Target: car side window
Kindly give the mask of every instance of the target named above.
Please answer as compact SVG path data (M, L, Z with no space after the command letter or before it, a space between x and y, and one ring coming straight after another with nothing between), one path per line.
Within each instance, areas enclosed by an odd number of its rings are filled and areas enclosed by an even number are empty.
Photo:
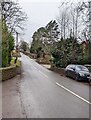
M73 69L71 70L75 69L75 65L70 65L66 67L68 68L66 69Z
M70 68L73 69L72 65L71 64Z
M73 65L72 64L71 69L75 70L75 65Z
M76 70L79 71L80 70L79 67L76 66Z
M71 69L72 69L72 65L69 65L68 68Z
M68 64L67 69L70 69L70 65L69 66Z

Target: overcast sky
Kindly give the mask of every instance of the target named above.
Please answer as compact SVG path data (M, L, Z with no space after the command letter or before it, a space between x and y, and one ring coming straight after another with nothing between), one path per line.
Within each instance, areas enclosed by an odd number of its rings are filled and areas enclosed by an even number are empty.
M39 28L45 26L46 26L46 24L52 20L56 19L56 17L58 14L59 10L58 8L60 4L60 0L47 0L49 1L45 0L18 0L19 3L23 10L24 11L27 13L28 19L26 27L27 30L25 30L25 35L20 37L22 37L22 38L28 42L30 42L32 38L33 33Z
M33 34L38 28L46 26L48 22L50 22L52 20L56 19L57 15L58 17L59 11L59 7L61 2L63 1L65 2L70 1L70 2L74 1L76 2L81 0L18 0L19 3L23 10L24 11L25 11L28 17L28 19L26 27L27 30L25 30L25 35L20 37L23 38L25 41L30 42L32 40L32 36Z

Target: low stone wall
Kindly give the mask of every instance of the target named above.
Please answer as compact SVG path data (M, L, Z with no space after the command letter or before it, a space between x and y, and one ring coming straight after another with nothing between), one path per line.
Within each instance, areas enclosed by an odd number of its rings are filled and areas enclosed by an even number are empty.
M38 58L40 59L36 59L36 62L40 64L44 64L49 65L51 64L50 61L42 58Z
M0 69L0 73L2 73L2 79L0 79L0 80L4 81L12 78L16 76L16 75L21 73L21 67L11 66L10 67L2 68Z
M65 72L64 68L60 68L54 67L53 66L49 69L55 72L60 74L61 76L65 76Z

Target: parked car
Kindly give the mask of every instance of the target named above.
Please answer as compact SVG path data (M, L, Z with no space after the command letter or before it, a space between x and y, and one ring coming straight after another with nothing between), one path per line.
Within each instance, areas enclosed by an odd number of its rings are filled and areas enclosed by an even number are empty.
M90 75L89 82L91 86L91 72Z
M82 65L77 65L71 64L67 66L65 70L65 72L66 76L70 77L78 81L84 80L85 82L85 80L91 82L91 78L89 70L87 69L88 68Z

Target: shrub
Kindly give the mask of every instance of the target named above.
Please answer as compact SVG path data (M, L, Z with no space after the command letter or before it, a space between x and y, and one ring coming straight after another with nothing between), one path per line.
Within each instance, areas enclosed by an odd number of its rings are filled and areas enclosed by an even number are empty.
M8 50L3 48L2 49L2 67L7 67L8 65Z

